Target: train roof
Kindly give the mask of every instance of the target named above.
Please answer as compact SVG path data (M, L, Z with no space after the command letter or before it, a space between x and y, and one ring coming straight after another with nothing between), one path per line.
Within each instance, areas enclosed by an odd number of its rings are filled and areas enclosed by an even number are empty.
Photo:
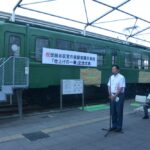
M82 36L86 36L95 38L104 40L114 42L121 44L122 44L135 47L145 49L149 49L150 51L150 47L145 46L122 40L99 34L94 33L92 32L86 31L86 35L84 35L84 31L80 29L75 28L62 25L41 20L36 19L23 16L17 15L14 17L16 18L15 21L17 24L29 25L35 27L33 26L37 27L41 27L50 29L57 30L64 32L66 32L79 35ZM2 12L0 10L0 24L2 24L6 22L9 22L14 23L9 19L11 18L11 14L10 13Z

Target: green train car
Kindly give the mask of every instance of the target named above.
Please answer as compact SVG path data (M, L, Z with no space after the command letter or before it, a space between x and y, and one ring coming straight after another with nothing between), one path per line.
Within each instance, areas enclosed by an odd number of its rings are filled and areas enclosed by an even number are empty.
M4 13L4 17L1 17L0 22L0 58L4 57L7 58L11 56L15 55L12 49L12 45L16 44L19 48L17 55L29 58L30 62L29 70L30 74L29 79L29 89L24 90L24 98L27 102L32 103L36 103L41 102L45 104L50 103L54 103L59 100L60 82L63 79L78 79L83 78L85 81L85 99L92 102L96 101L100 102L104 99L107 99L107 83L108 79L111 74L111 68L112 64L117 64L121 67L121 72L126 78L127 85L126 92L126 97L134 97L138 93L147 93L150 88L150 48L109 37L87 32L86 36L83 35L80 30L59 25L55 24L48 23L43 21L16 16L16 22L10 22L8 18L9 15L5 14ZM76 51L88 53L97 54L97 67L88 67L76 66L58 65L42 64L42 47L64 50L72 51Z

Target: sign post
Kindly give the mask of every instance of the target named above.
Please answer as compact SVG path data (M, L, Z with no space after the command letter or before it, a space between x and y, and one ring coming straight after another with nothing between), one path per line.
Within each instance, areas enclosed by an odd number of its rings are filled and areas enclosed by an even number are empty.
M78 94L82 94L82 110L84 110L84 87L83 80L79 79L64 79L66 80L61 80L60 89L60 108L62 111L63 107L63 95Z

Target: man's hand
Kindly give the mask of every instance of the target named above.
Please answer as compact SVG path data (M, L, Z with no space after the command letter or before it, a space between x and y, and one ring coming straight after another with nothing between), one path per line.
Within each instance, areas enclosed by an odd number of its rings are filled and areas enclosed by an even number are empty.
M116 96L110 95L109 94L109 99L114 100L116 99Z

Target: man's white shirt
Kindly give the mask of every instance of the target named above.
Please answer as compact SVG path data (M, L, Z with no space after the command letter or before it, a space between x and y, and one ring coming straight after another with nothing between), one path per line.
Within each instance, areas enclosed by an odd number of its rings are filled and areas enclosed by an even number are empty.
M123 91L122 89L121 93L124 93L125 85L126 87L125 82L125 77L119 73L115 75L113 75L110 77L107 85L111 88L110 91L111 89L111 93L117 93L118 90L123 87Z

